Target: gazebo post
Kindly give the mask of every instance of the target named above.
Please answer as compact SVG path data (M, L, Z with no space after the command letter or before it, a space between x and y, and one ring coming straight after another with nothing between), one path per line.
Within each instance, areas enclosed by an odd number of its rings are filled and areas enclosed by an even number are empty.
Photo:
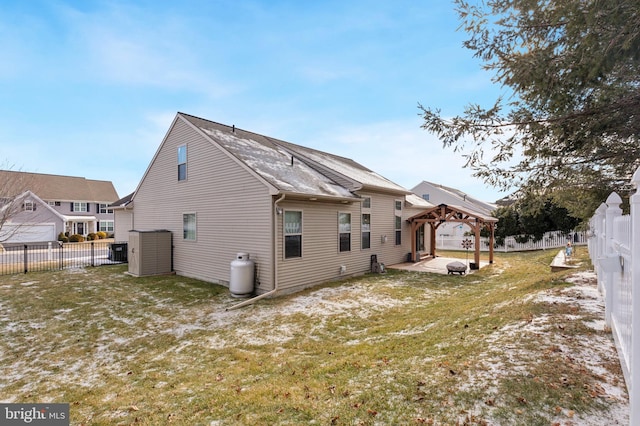
M415 233L416 235L417 223L412 221L411 226L411 257L410 261L415 263L416 261L416 240Z
M433 222L429 222L430 228L431 228L430 237L430 254L432 258L436 258L436 228L434 223Z
M490 233L490 237L489 258L489 263L493 265L494 257L494 236L495 226L494 222L489 224Z
M477 269L480 269L480 225L477 217L475 220L475 224L473 227L475 235L475 244L474 261Z

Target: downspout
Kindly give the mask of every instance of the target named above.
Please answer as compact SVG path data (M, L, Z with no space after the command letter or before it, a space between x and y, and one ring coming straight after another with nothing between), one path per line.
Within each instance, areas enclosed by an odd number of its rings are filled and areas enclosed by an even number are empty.
M272 228L273 246L272 250L273 256L273 276L274 288L270 291L257 296L232 306L225 309L225 312L246 306L266 297L273 295L279 291L278 278L278 270L277 247L277 229L278 203L282 202L285 198L287 194L283 194L274 202L273 215L273 223Z

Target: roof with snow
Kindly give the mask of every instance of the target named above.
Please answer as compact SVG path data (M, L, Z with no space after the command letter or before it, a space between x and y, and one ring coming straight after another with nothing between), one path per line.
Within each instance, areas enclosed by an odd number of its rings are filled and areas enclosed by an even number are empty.
M409 194L409 191L350 159L304 147L280 140L185 114L177 114L197 128L207 137L247 166L280 192L312 196L347 198L359 198L353 192L359 190L373 190L404 194Z

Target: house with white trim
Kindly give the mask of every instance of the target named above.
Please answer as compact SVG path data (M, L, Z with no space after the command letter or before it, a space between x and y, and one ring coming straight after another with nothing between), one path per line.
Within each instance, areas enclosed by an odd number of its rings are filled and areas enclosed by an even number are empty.
M238 253L247 253L255 263L255 294L271 295L291 292L321 283L371 271L372 259L387 265L405 262L412 251L412 240L418 251L429 251L425 227L416 230L413 238L407 219L418 212L433 206L406 189L350 159L178 112L131 198L115 208L117 228L121 217L136 232L167 230L172 233L172 265L174 273L228 286L230 278L230 264Z
M5 190L10 186L18 194L2 194L4 202L0 208L13 210L0 229L0 242L13 243L56 241L59 233L79 234L85 236L102 230L111 236L114 232L114 214L109 205L119 198L111 181L95 180L78 177L0 170L0 182L7 183Z

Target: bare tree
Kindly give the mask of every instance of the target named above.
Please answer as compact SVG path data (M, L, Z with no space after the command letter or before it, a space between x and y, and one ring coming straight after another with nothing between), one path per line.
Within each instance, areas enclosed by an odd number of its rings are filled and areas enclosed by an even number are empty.
M7 241L34 221L37 210L36 201L33 193L38 189L34 187L35 181L32 174L11 170L12 166L4 164L0 166L0 243Z

